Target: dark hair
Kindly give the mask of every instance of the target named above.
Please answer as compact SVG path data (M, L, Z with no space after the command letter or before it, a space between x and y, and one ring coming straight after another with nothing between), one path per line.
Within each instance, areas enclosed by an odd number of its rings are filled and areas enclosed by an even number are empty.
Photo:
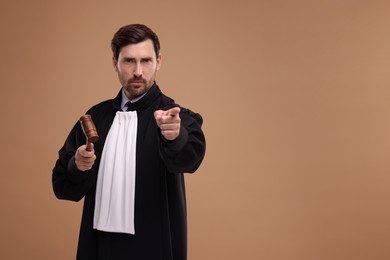
M151 39L153 43L155 52L157 58L160 50L160 45L158 37L151 29L146 26L142 24L131 24L122 27L116 32L111 42L111 46L113 53L114 58L117 60L122 47L126 46L130 44L134 44L142 42L148 39Z

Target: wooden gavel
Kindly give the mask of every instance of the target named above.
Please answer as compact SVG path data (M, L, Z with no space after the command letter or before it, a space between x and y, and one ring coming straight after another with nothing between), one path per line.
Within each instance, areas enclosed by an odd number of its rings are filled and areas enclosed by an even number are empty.
M92 151L92 146L91 144L99 140L99 136L98 136L96 128L92 119L90 115L87 114L80 117L80 121L82 128L87 140L86 146L86 150L88 151Z

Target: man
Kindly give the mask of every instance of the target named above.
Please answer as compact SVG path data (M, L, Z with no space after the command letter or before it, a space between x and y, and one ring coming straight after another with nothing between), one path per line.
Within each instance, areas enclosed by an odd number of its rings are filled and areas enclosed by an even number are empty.
M160 43L156 34L145 25L135 24L121 27L112 39L113 65L122 87L115 98L101 102L86 112L91 115L100 138L93 146L93 151L86 151L86 139L81 126L77 121L59 153L59 157L54 167L52 177L54 193L60 199L78 201L84 198L84 203L77 254L77 259L109 259L113 260L128 259L146 259L150 260L167 259L184 260L187 256L186 201L183 172L193 173L202 162L205 152L205 139L201 129L202 119L200 115L180 106L161 92L155 81L156 74L161 65Z

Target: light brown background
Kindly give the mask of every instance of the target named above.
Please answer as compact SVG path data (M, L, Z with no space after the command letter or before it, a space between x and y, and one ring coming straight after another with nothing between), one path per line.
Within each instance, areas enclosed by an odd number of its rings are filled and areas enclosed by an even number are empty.
M93 104L116 95L119 85L111 63L110 41L114 32L122 25L136 22L147 24L159 34L162 45L163 65L158 75L158 82L164 92L182 105L203 114L208 153L198 173L186 176L188 203L189 238L189 260L229 259L301 260L390 259L390 179L389 172L390 120L390 6L388 1L353 1L349 0L317 1L304 0L246 1L16 1L0 4L1 57L0 98L1 123L0 146L1 152L0 213L0 259L74 259L76 249L82 204L57 200L51 190L51 173L58 151L76 120Z

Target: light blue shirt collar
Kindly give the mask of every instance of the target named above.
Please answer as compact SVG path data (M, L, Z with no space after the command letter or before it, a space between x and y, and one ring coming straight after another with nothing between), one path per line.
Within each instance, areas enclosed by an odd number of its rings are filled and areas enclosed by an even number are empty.
M147 93L148 92L146 92L140 96L134 99L130 100L126 95L122 87L122 94L121 107L122 111L126 111L128 107L127 104L128 100L129 101L132 103L134 103L138 101L144 97Z

